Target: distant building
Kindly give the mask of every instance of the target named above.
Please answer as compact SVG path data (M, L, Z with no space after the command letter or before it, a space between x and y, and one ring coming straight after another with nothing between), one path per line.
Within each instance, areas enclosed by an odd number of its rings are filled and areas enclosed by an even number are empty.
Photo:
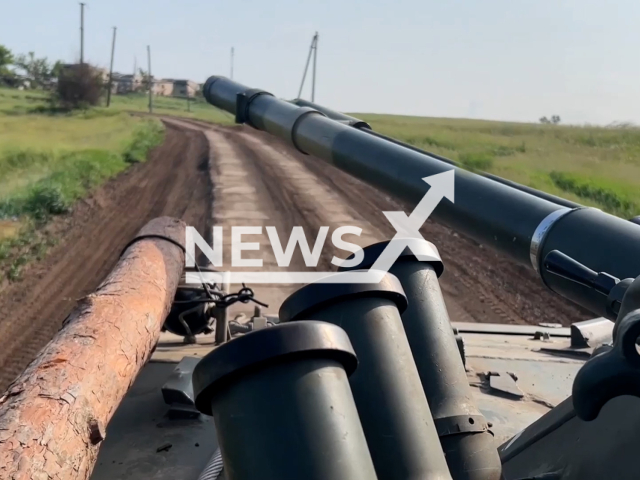
M126 94L135 92L140 91L143 87L143 79L141 75L136 75L118 74L114 73L114 77L113 81L116 86L115 89L115 93L120 94Z
M201 90L202 85L190 80L172 79L158 79L151 77L152 93L157 96L176 97L184 98L189 97L193 98ZM119 94L125 94L142 91L148 91L146 78L140 75L121 74L114 72L112 83L112 93ZM105 82L108 82L109 75L106 71ZM69 68L75 65L66 65L62 68ZM98 70L102 75L102 69Z
M171 96L173 93L173 82L170 80L161 79L159 80L154 80L153 82L152 91L154 95L161 96Z
M195 96L199 89L199 84L193 81L189 80L173 80L173 96L176 97L195 97Z
M167 79L153 80L153 94L160 96L170 96L183 98L188 97L194 97L199 89L199 85L197 83L190 80Z

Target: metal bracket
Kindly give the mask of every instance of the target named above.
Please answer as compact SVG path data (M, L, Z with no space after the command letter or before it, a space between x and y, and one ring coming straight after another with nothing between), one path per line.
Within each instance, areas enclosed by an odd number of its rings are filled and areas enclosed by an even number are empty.
M483 415L459 415L457 416L453 416L438 418L434 419L435 426L439 437L441 437L463 433L483 432L488 430L488 426Z
M296 112L297 116L294 121L290 129L291 133L291 142L294 147L300 152L305 155L309 154L301 148L296 141L296 137L297 129L299 125L303 118L310 114L319 114L326 117L325 114L317 110L315 110L309 107L299 107L299 110Z
M604 405L613 398L624 395L632 395L640 398L640 355L637 349L637 342L640 335L640 309L628 313L619 323L619 328L612 348L600 350L604 353L593 356L579 371L575 378L572 391L573 406L576 413L579 418L586 421L591 421L595 419Z
M187 356L182 359L171 374L162 388L162 393L165 403L170 406L170 414L182 417L192 417L200 415L195 406L195 399L192 382L192 376L195 366L200 362L200 358Z
M239 124L247 124L254 128L259 129L249 121L249 107L252 101L258 96L263 95L273 96L273 94L260 89L251 89L244 92L238 93L236 97L236 113L235 122Z
M549 231L555 223L559 219L575 210L576 209L570 209L566 207L562 207L552 212L543 219L533 233L530 246L530 260L536 273L540 273L540 268L541 258L539 258L543 243Z
M523 398L524 394L517 385L517 378L514 373L506 372L487 372L489 390L508 395L514 398L519 399Z
M594 348L600 345L612 342L612 336L614 323L606 318L602 317L575 323L570 326L571 336L571 347L576 348Z
M464 341L463 337L459 334L459 332L457 328L453 327L454 338L455 338L458 348L463 364L463 365L466 369L466 361L465 348Z

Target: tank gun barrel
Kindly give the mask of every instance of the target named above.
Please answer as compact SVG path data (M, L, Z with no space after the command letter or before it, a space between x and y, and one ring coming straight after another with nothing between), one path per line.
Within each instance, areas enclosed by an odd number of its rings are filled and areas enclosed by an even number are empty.
M622 279L640 275L640 226L593 208L566 206L519 189L467 171L433 156L368 133L345 119L332 119L330 115L308 106L300 106L278 99L268 92L250 88L223 77L213 76L204 85L204 96L210 104L236 115L236 121L270 133L285 140L302 153L315 156L391 195L416 205L429 189L422 178L455 169L455 202L442 201L431 215L433 219L483 244L498 250L537 272L547 287L600 316L609 316L601 295L586 286L546 271L543 260L550 251L557 250L597 272L604 272Z
M422 154L428 155L441 161L448 164L457 166L456 162L449 159L416 147L379 133L375 132L368 123L360 119L343 114L303 99L296 99L291 102L302 107L311 107L323 113L329 118L336 120L359 129L371 135L391 142ZM486 172L477 172L482 176L530 194L550 201L566 207L575 208L580 206L579 204L535 189L497 176Z
M303 99L298 98L290 102L300 107L309 107L319 111L329 118L346 124L353 127L361 129L367 129L367 131L372 132L371 126L366 122L360 119L338 112Z

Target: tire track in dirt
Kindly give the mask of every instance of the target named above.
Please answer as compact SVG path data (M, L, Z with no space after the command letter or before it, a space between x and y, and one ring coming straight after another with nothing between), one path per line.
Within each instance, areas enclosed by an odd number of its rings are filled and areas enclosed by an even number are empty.
M199 122L170 119L176 122L204 130L210 142L210 151L218 153L211 160L212 168L216 169L216 181L214 213L215 224L225 227L224 245L229 245L229 234L227 228L233 226L263 226L263 234L250 241L260 241L261 252L243 252L243 258L262 258L265 264L259 271L273 271L282 270L277 267L270 243L264 227L274 225L282 242L287 242L293 226L302 227L311 250L316 240L320 226L329 227L328 235L316 266L310 267L305 266L299 247L295 250L294 259L286 271L336 271L336 266L331 263L333 256L344 258L349 254L333 247L329 236L340 226L354 226L362 228L361 236L345 236L345 240L364 246L386 238L339 195L333 192L304 166L286 152L282 152L249 133L244 128L226 128L203 125ZM276 313L281 302L300 285L257 285L252 285L258 299L268 296L269 312ZM244 269L231 267L232 272ZM227 261L229 257L225 255L225 266L229 265Z
M258 154L264 178L277 185L280 193L289 190L287 197L300 206L307 216L313 218L316 225L328 225L332 229L345 225L353 225L362 228L362 234L358 236L350 236L349 241L363 247L392 237L395 232L382 213L385 210L397 210L401 209L389 199L386 208L380 208L373 200L381 195L377 192L373 195L361 197L362 192L346 189L344 179L334 177L332 172L325 172L321 163L308 163L300 160L295 152L287 146L280 145L263 136L263 134L234 129L234 135L243 140L245 146ZM336 267L329 263L334 254L340 258L346 257L345 252L335 248L331 243L327 243L323 252L322 261L316 270L335 271ZM454 300L449 297L447 307L452 317L459 321L472 322L476 320L471 316ZM305 232L310 224L307 218ZM369 205L364 210L362 205Z
M440 281L452 320L495 323L536 324L543 322L558 322L565 325L592 317L590 313L568 302L544 287L538 277L529 269L516 263L510 259L463 236L442 225L429 221L420 229L426 238L437 246L445 264L445 273ZM295 160L304 167L331 191L339 195L346 205L356 206L360 215L378 229L386 240L396 233L381 212L386 211L403 210L411 213L413 206L396 200L325 162L299 153L282 141L266 133L247 128L248 134L271 146L283 155Z
M320 226L329 226L328 240L334 228L342 226L354 226L362 228L363 232L360 236L349 237L349 241L363 246L380 240L380 233L365 220L361 218L338 196L329 190L303 166L290 158L286 153L280 152L251 135L241 132L234 132L234 134L246 149L253 153L254 162L262 177L270 186L272 193L280 198L280 203L295 211L296 225L302 226L310 243L314 241ZM331 262L332 256L346 256L345 252L334 248L327 239L318 266L313 270L337 270Z
M166 121L190 129L195 129L203 132L209 143L211 176L215 179L213 214L213 224L223 228L223 267L215 269L223 271L253 271L257 270L266 272L289 271L304 271L306 267L300 251L296 249L287 268L278 266L265 227L275 227L281 242L286 242L293 227L297 225L316 226L305 221L295 201L287 195L287 190L264 169L263 153L255 151L233 131L200 125L172 118ZM246 250L241 253L244 260L262 260L262 267L240 267L231 265L231 248L232 240L231 231L234 226L262 227L262 235L243 237L243 242L255 242L259 244L259 251ZM299 286L290 284L254 284L249 286L254 290L256 299L269 304L268 312L276 312L282 301ZM228 311L231 316L241 314L252 315L255 303L233 305ZM237 290L240 285L231 285L232 290Z
M0 390L6 386L53 336L78 299L94 290L115 264L122 248L149 219L163 215L179 217L209 236L218 205L213 200L213 185L223 163L242 169L254 195L242 194L248 189L224 190L224 185L217 185L216 193L233 209L262 211L264 225L276 226L281 239L286 240L293 226L301 226L312 243L320 226L356 225L363 228L367 242L390 238L395 232L381 212L397 210L411 211L413 206L399 202L326 163L301 154L273 136L244 127L222 127L189 120L166 119L166 139L162 146L154 150L146 163L134 166L100 188L86 200L79 202L70 216L56 219L48 229L61 240L42 261L25 269L22 280L4 287L0 294L0 335L4 347L0 354ZM441 284L452 320L505 323L561 322L566 325L587 318L588 314L547 290L530 270L430 220L422 229L423 234L438 247L447 268ZM331 252L329 241L317 268L323 270L335 270L330 261L332 254L344 257L345 251ZM275 300L272 310L295 286L278 285L266 294ZM303 272L306 268L297 248L289 269ZM265 244L262 254L271 251Z
M92 292L115 265L122 249L145 223L153 218L164 215L178 217L207 231L211 221L211 194L212 188L208 174L208 145L202 133L181 129L167 124L164 144L152 151L147 162L132 167L94 192L88 199L78 203L69 217L57 219L48 227L60 240L43 261L26 269L21 280L6 287L0 294L0 336L3 341L3 348L0 352L0 390L4 389L28 364L39 350L53 337L79 298Z
M445 263L445 273L440 281L450 315L453 321L522 324L537 324L543 322L558 322L566 325L592 317L590 313L569 303L564 299L545 288L534 272L497 252L432 221L428 221L421 230L424 236L437 246ZM279 189L291 189L284 182L288 174L275 173L273 164L281 164L280 169L304 167L312 178L334 197L339 197L344 205L351 207L349 211L354 218L369 224L374 237L381 239L391 238L395 232L382 213L386 211L402 210L409 213L414 207L387 195L325 162L300 153L281 140L269 134L247 127L213 127L229 131L233 135L243 137L262 164L262 175L270 181L280 181ZM324 207L322 199L308 200L314 207L305 207L305 212ZM205 129L213 126L204 122L188 120L193 124ZM281 159L274 161L272 155L264 154L270 149L278 153ZM327 266L326 256L320 266ZM267 169L271 169L271 174L267 177ZM287 194L289 198L301 198Z

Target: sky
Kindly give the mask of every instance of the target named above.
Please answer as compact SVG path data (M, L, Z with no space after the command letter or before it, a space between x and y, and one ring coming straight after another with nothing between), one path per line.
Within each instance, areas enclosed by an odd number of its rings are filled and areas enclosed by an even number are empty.
M319 31L315 102L340 111L536 122L541 116L561 115L563 123L607 124L613 122L640 122L640 2L633 0L596 1L592 0L344 0L232 0L85 0L85 60L103 67L109 66L112 27L117 26L115 72L131 73L136 57L138 66L146 66L146 46L151 45L152 72L155 77L188 78L202 83L211 75L230 75L230 48L235 48L234 79L250 87L263 88L282 98L296 98L312 36ZM36 55L70 62L80 58L79 3L71 0L0 0L0 42L18 54L34 51ZM310 98L311 86L308 78L302 98Z

